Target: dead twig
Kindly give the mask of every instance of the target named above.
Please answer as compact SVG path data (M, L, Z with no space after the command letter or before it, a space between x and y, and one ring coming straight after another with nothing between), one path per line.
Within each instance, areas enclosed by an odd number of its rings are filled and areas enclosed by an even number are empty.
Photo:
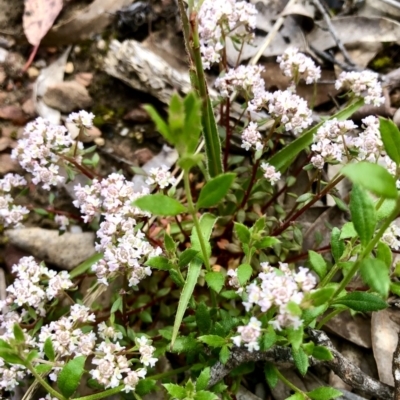
M351 66L356 66L356 65L351 59L347 51L342 43L339 38L333 25L331 21L331 19L325 7L321 2L320 0L313 0L313 3L322 15L326 23L327 27L329 31L336 43L339 49L342 53L346 62Z
M358 69L354 66L350 66L338 60L325 51L321 51L317 49L313 46L309 45L310 50L316 55L324 60L337 65L344 71L353 71Z
M307 332L315 344L327 347L333 355L333 359L329 361L319 361L312 357L309 358L310 366L324 365L332 370L346 383L355 389L362 389L364 393L377 398L385 400L393 399L394 392L393 388L372 378L367 375L359 368L351 363L336 350L325 332L311 329L308 329ZM210 388L230 373L230 371L242 364L247 362L264 361L268 361L273 363L280 368L286 368L294 365L290 347L275 346L267 351L248 352L245 348L234 348L226 364L216 363L211 369L211 378L209 384Z
M394 379L395 388L394 389L394 395L393 399L397 400L400 399L400 333L399 333L397 346L393 354L392 367L392 371Z

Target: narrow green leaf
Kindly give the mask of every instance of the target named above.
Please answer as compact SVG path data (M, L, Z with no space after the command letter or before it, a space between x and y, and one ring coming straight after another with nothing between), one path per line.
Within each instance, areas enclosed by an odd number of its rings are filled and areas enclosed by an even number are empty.
M203 369L196 381L196 391L204 390L207 388L209 380L210 380L210 368L208 367L204 369Z
M351 194L350 209L354 227L358 234L360 238L361 244L365 247L371 239L374 233L376 223L375 208L371 198L366 191L357 185L353 185L353 188Z
M253 272L253 270L250 264L242 264L238 267L237 272L237 277L239 281L239 282L242 286L246 284L249 279L250 279Z
M225 197L229 190L234 180L236 175L232 173L225 173L227 174L220 175L208 181L202 189L200 193L199 198L196 204L197 208L206 208L211 207L216 205Z
M25 341L25 337L23 332L20 326L16 323L15 323L13 327L13 329L14 337L17 343L22 343Z
M48 337L45 342L44 345L44 352L46 356L50 361L54 361L55 359L55 353L52 341L50 337Z
M199 139L202 130L201 115L202 102L197 97L194 92L190 92L184 99L185 119L184 129L186 142L186 151L188 154L192 154L195 152Z
M335 226L332 230L331 237L331 244L332 254L334 258L335 262L338 262L343 254L345 247L345 245L344 241L340 239L341 231L336 227Z
M203 134L205 145L206 154L207 160L207 169L211 178L215 177L223 172L221 147L219 135L210 98L208 95L205 106L203 110L202 120L203 126Z
M354 225L352 222L348 222L344 224L341 230L340 239L344 239L357 237L357 231L355 230Z
M122 296L119 296L114 302L112 305L110 312L112 314L116 312L118 310L122 312L122 305L123 307L122 300Z
M307 396L311 398L313 400L329 400L337 398L335 397L343 396L343 393L340 391L331 387L321 387L316 389L315 389L307 393Z
M69 272L70 278L72 279L85 273L95 264L103 258L103 253L95 253L95 254L91 256Z
M174 216L183 213L187 211L185 207L178 201L168 196L161 194L149 194L151 195L146 195L139 198L132 204L145 211L147 211L154 215L163 216Z
M386 298L388 295L390 283L389 270L385 263L381 260L372 258L367 258L362 261L360 269L361 276L363 280L370 288L378 293L382 296Z
M377 259L378 259L384 262L388 269L389 268L390 268L392 264L393 260L393 255L391 250L389 246L385 243L380 241L377 246Z
M261 342L261 347L263 351L265 351L272 347L276 342L277 340L277 336L275 331L271 325L269 325L267 329L267 332L263 334Z
M289 342L292 346L293 351L297 351L299 350L303 340L304 332L302 328L296 329L296 330L292 328L287 328L288 333L287 337Z
M310 294L310 299L311 299L314 306L319 306L325 303L331 299L336 289L333 287L326 287L317 290Z
M210 288L214 290L215 292L219 293L224 285L224 281L225 281L223 274L221 272L211 271L212 272L207 272L205 276L205 280Z
M316 251L309 250L308 254L309 254L310 265L312 269L316 272L320 279L321 279L326 275L327 271L327 267L326 262L322 256L318 253L314 252Z
M269 163L282 173L286 170L301 151L310 146L313 141L313 138L317 131L323 124L325 122L321 122L305 132L299 137L284 147L270 158ZM358 101L350 105L328 119L336 118L341 121L347 119L355 112L364 104L364 100L358 100Z
M332 360L334 358L330 350L327 348L323 346L315 346L313 350L312 356L317 359L319 360L328 361Z
M278 376L276 372L276 368L272 363L268 362L266 362L264 366L264 371L265 377L269 387L273 390L278 382Z
M86 357L84 356L78 356L68 362L63 368L60 372L57 379L57 384L61 392L64 396L68 398L72 396L78 387L80 383L81 378L84 372L84 368Z
M218 400L218 396L214 393L210 391L200 390L202 391L197 391L194 396L194 400Z
M251 233L248 227L247 227L243 224L236 222L234 222L234 230L236 235L242 244L249 244L251 237Z
M202 214L200 221L200 226L203 237L207 247L207 251L209 256L211 255L211 247L209 243L210 237L217 218L213 215L209 213ZM192 230L191 240L192 248L200 253L201 253L201 248L199 238L194 226Z
M178 264L179 267L183 267L188 265L199 252L199 251L196 250L192 248L187 248L180 254Z
M149 258L145 263L145 265L154 268L167 271L174 267L173 266L169 260L168 258L161 256L154 256L156 257Z
M178 334L181 323L185 312L189 302L191 298L199 276L201 269L202 265L202 261L195 257L189 266L185 283L181 293L177 310L173 328L173 332L171 342L171 348L173 347Z
M164 246L167 254L171 257L175 255L177 245L170 235L166 233L164 235Z
M6 362L12 364L26 365L25 364L25 362L16 354L14 350L5 348L0 348L0 358L1 358Z
M389 157L395 162L398 167L400 163L400 133L398 128L395 123L391 120L386 119L379 116L380 124L380 132L384 147Z
M152 105L143 105L143 109L150 115L150 117L155 124L158 131L167 141L174 145L175 144L172 137L171 136L168 125L166 123L156 110Z
M380 165L367 162L359 162L354 164L348 164L341 169L341 173L349 178L353 183L361 186L379 196L386 198L396 199L398 195L397 193L396 182L393 176L385 168Z
M254 247L257 249L262 249L271 248L276 245L280 243L279 239L278 239L274 237L273 237L268 236L264 237L254 243Z
M292 348L292 354L295 366L304 377L307 372L309 364L308 357L302 348L300 348L296 350Z
M333 302L333 305L342 305L347 307L355 311L363 312L378 311L387 308L387 303L379 297L370 293L356 291L349 293Z
M47 364L40 364L36 366L35 367L35 371L39 374L47 373L48 372L52 370L52 366Z
M227 345L223 345L219 353L219 360L222 364L226 364L229 358L231 353L229 348Z
M225 345L226 343L226 339L220 336L216 335L205 335L198 337L198 340L212 347L221 347Z

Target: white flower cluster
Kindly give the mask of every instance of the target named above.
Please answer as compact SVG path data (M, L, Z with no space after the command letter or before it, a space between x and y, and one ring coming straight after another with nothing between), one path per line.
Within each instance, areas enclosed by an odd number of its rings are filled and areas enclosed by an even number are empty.
M268 101L267 110L274 119L279 119L280 123L284 126L286 131L291 131L295 134L298 134L311 125L312 121L312 112L308 107L306 100L288 90L283 91L278 90L268 96Z
M156 184L162 189L163 189L171 185L175 185L176 181L176 180L173 176L169 170L168 166L163 165L163 166L155 168L151 168L149 172L149 176L145 182L147 185L151 185Z
M317 67L312 59L299 52L298 48L288 48L282 55L277 57L277 62L280 63L279 65L285 76L289 77L296 85L302 78L307 84L311 84L316 82L320 79L321 75L321 71L320 67Z
M64 215L56 215L54 218L54 220L57 224L58 225L60 230L62 231L66 231L69 224L69 218Z
M265 84L264 79L260 76L265 67L254 65L241 65L234 69L229 69L224 75L217 78L215 82L215 86L222 97L228 97L235 91L243 92L252 97L257 93L265 91Z
M141 193L135 193L133 183L126 180L122 175L114 173L101 181L95 179L91 186L76 186L75 191L77 198L74 202L75 206L80 208L86 222L100 214L105 218L96 234L100 241L96 246L96 250L104 253L104 258L91 267L101 283L108 284L108 280L120 272L127 273L130 287L136 286L145 277L151 275L151 268L140 265L147 259L161 254L162 250L154 247L146 241L144 233L136 227L137 223L135 218L150 215L131 205L133 201L149 192L145 190Z
M83 355L88 356L92 354L96 341L96 336L94 332L83 333L83 332L80 328L76 327L78 323L82 324L83 323L94 322L95 318L94 314L90 313L90 309L82 305L74 304L71 308L71 312L69 316L61 317L59 320L50 322L50 324L42 326L38 336L38 347L40 351L43 351L45 342L49 338L51 339L55 353L62 357L68 357L72 355L77 356ZM53 379L56 377L53 374Z
M378 81L378 74L371 71L365 71L359 72L353 71L351 72L342 72L339 76L335 84L335 88L338 90L342 88L348 89L355 94L354 95L358 97L363 98L366 104L371 104L376 106L382 105L386 99L382 96L382 89L381 85Z
M262 137L258 130L258 125L254 122L250 122L248 126L244 129L241 136L242 140L242 144L241 147L248 151L253 147L256 150L262 150L263 146L262 139Z
M16 277L12 285L7 288L8 295L4 301L0 302L0 309L6 305L17 305L18 307L29 306L37 310L41 315L45 315L44 305L57 296L63 291L72 287L73 285L68 273L64 271L57 273L38 263L31 256L21 258L18 264L12 266L12 271ZM46 287L41 281L44 279L49 280Z
M261 322L257 320L258 319L252 316L248 324L244 326L239 326L237 330L240 335L231 338L233 342L236 346L240 347L243 342L245 346L249 352L257 351L260 349L258 341L261 335L262 330L261 327Z
M257 11L255 6L245 1L225 0L204 0L198 13L199 23L199 31L201 51L202 55L204 68L207 69L213 64L221 60L221 51L225 45L225 39L230 36L241 37L250 41L253 37L249 35L249 31L255 28Z
M247 295L243 304L247 312L256 306L260 307L261 312L266 312L273 307L277 307L277 312L273 320L269 322L275 329L280 330L284 327L291 327L295 329L301 326L302 322L298 315L293 315L288 307L288 303L294 303L299 305L302 301L305 293L313 289L316 284L316 279L307 268L300 267L298 272L293 271L284 263L280 263L279 269L273 268L267 262L261 263L262 271L258 276L258 280L251 283L244 289Z
M139 378L144 378L146 374L146 369L142 368L135 371L131 370L127 357L123 353L126 348L118 343L101 342L95 349L95 356L91 363L97 366L95 369L90 371L91 376L107 388L113 388L119 386L123 380L125 387L125 392L133 391L139 380Z
M358 127L351 120L342 121L338 121L335 117L334 119L326 121L317 131L314 137L314 143L311 147L311 150L316 154L311 158L311 162L317 169L322 169L326 162L341 162L345 151L344 145L349 146L351 138L347 134Z
M14 204L14 200L10 193L13 189L26 186L27 184L26 180L23 177L16 174L9 173L4 176L0 181L0 224L6 227L12 227L14 228L22 226L21 222L25 215L29 213L29 211L26 207Z
M104 340L108 339L109 340L114 342L123 338L123 336L121 332L116 330L113 326L107 326L106 322L102 322L97 326L98 330L98 336Z
M397 251L400 250L400 228L394 220L389 227L383 235L381 239L381 241L385 243L392 249Z
M60 175L59 166L60 156L68 154L74 141L67 129L62 126L53 125L48 121L39 117L34 121L27 124L23 134L23 138L19 139L17 147L12 151L12 158L17 160L24 169L33 175L32 182L36 185L42 182L42 187L48 191L51 187L63 182L66 178ZM78 150L83 149L83 143L77 142Z
M376 162L384 151L379 129L379 121L377 117L373 116L369 116L361 120L365 129L358 134L355 133L356 126L351 120L339 121L336 118L325 122L318 130L314 138L314 143L310 149L316 154L311 158L311 162L317 169L322 169L326 162L342 162L343 158L346 153L346 148L351 151L358 160L366 160L370 162Z
M278 181L279 181L281 177L281 173L278 171L276 171L275 167L267 163L263 163L262 162L261 167L264 171L264 178L268 180L273 185Z
M93 113L82 110L78 112L74 112L69 115L66 122L72 123L76 125L79 129L84 128L89 129L93 127L93 121L94 117L95 117Z

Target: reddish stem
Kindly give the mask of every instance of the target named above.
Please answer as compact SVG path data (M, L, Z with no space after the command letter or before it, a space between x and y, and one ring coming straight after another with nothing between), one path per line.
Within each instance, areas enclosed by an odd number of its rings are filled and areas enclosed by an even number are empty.
M22 72L25 73L28 69L32 63L37 52L39 47L39 43L38 45L34 46L28 60L27 61L23 68Z
M232 133L231 129L230 128L230 100L228 96L226 103L225 124L226 134L225 147L223 163L225 172L227 171L228 164L228 160L230 148L230 144Z

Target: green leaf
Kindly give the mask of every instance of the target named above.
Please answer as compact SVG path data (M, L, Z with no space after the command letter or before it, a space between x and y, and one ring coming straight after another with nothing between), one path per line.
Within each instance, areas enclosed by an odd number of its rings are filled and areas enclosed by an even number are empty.
M324 121L323 121L305 132L299 137L284 147L270 158L269 163L282 173L288 168L300 152L312 144L314 136L319 128L323 125ZM364 100L359 100L355 102L331 117L329 119L337 118L339 121L346 120L364 104Z
M395 123L391 120L386 119L379 116L380 124L380 132L384 147L389 157L395 162L398 167L400 163L400 133L398 128Z
M63 368L60 372L57 379L57 384L61 392L64 396L68 398L72 396L78 387L80 383L81 378L84 372L84 368L86 357L84 356L78 356L68 362Z
M224 198L228 192L236 176L235 174L231 173L225 173L227 174L220 175L208 181L202 189L199 196L196 206L198 208L208 208L214 206L220 202Z
M228 360L231 353L228 346L227 345L223 345L219 353L219 360L222 364L226 364L226 363Z
M208 367L204 369L203 369L196 381L196 391L204 390L207 388L210 378L210 368Z
M146 378L148 379L140 379L136 387L135 388L135 392L138 396L142 397L156 390L157 390L157 381L152 379Z
M304 395L300 393L295 393L292 395L285 399L288 400L304 400L306 399Z
M30 363L37 358L38 358L39 353L38 350L31 350L26 358L27 363Z
M201 302L197 306L195 315L197 328L199 329L200 333L207 333L210 331L211 327L211 323L212 323L210 314L209 309L205 303Z
M211 254L211 247L209 243L210 238L212 231L217 219L218 218L209 213L204 213L200 219L200 227L202 235L206 244L208 256L212 255ZM192 249L196 250L201 254L201 247L198 235L194 226L193 228L191 238Z
M347 307L355 311L363 312L378 311L387 308L387 303L379 297L370 293L363 292L359 292L355 291L347 294L333 302L334 305L342 305Z
M4 348L0 348L0 358L1 358L6 362L12 364L16 364L25 365L25 362L18 356L14 350L6 348L2 347Z
M181 323L185 312L189 302L191 298L199 276L201 269L202 265L202 261L198 258L194 258L190 264L188 270L186 280L181 293L177 310L173 328L173 332L171 342L171 348L173 347L178 334Z
M277 336L275 331L271 325L269 325L267 329L267 332L263 334L261 342L261 347L263 351L265 351L272 347L276 342L277 340Z
M327 348L323 346L315 346L313 350L312 355L313 357L319 360L328 361L332 360L334 358L330 350Z
M44 352L46 356L50 361L54 361L55 359L55 353L52 341L50 337L48 337L45 342L44 345Z
M186 396L186 392L185 388L175 384L163 384L163 385L166 389L169 395L173 398L180 399L184 399Z
M381 260L372 258L367 258L362 261L360 269L361 276L364 282L372 289L381 295L381 296L386 298L388 295L390 283L389 270L385 263Z
M393 260L393 257L392 252L390 248L386 243L379 241L377 247L377 259L378 259L384 262L387 267L390 268L392 264Z
M72 270L69 273L70 278L72 279L85 273L89 270L92 266L103 258L103 253L96 253L88 258Z
M295 366L304 377L307 372L309 364L308 357L302 348L300 348L296 350L292 348L292 354Z
M271 363L270 362L266 362L264 366L264 371L265 377L269 387L273 390L278 382L278 375L277 375L275 366Z
M203 134L205 145L207 165L207 169L209 174L211 178L215 177L223 172L222 160L221 155L221 147L219 135L218 130L215 119L214 112L209 95L203 105L202 121L203 127Z
M326 275L327 271L327 267L326 262L322 256L318 253L314 252L316 251L309 250L308 254L309 254L310 265L312 269L316 272L320 279L321 279Z
M117 298L112 305L110 312L112 314L119 310L120 311L122 312L123 311L123 307L122 296L118 296Z
M182 268L183 267L188 265L194 258L199 252L199 251L192 248L187 248L181 253L179 257L178 266Z
M221 347L225 345L226 343L226 339L217 335L205 335L198 337L198 340L206 344L211 347Z
M234 222L234 229L235 233L239 240L242 244L249 244L250 242L251 237L251 233L248 227L247 227L243 224L236 222Z
M351 194L350 208L352 220L355 228L360 238L361 244L365 247L371 239L374 233L376 223L375 208L371 198L366 191L359 186L354 184Z
M167 254L171 257L175 255L177 245L170 235L166 233L164 235L164 246Z
M13 331L14 337L17 343L24 343L25 341L25 337L23 332L20 326L16 323L15 323L13 327Z
M354 225L352 222L348 222L344 224L341 230L340 239L344 239L357 237L357 231L355 230Z
M299 350L303 340L304 332L302 326L301 328L294 330L293 328L289 328L287 329L288 333L287 337L289 342L292 346L293 351L297 351Z
M367 162L359 162L354 164L348 164L341 169L341 173L346 176L356 184L361 186L379 196L386 198L396 199L398 194L397 193L396 182L393 176L385 168L380 165Z
M212 288L215 292L219 293L224 285L225 278L221 272L211 271L212 272L207 272L205 276L205 280L210 288Z
M308 397L309 397L313 400L329 400L343 395L344 394L340 391L331 387L321 387L316 389L315 389L307 393Z
M214 393L210 391L207 391L203 390L195 393L194 398L194 400L218 400L218 396Z
M327 308L327 304L324 304L317 307L311 307L304 310L302 315L302 319L304 322L304 326L307 326L311 324L317 317L321 315L325 312Z
M169 271L173 266L169 260L168 258L161 256L154 256L156 257L149 258L145 263L145 265L160 270Z
M183 103L185 111L184 132L184 137L186 148L186 153L193 154L195 151L198 143L202 128L201 117L201 111L202 103L200 99L198 99L194 92L190 92L184 99Z
M310 299L311 299L314 306L319 306L325 303L332 298L333 294L334 294L336 289L333 287L324 287L326 288L322 288L315 291L310 294Z
M334 258L335 262L338 262L343 254L345 247L343 240L340 240L341 231L336 227L335 226L332 230L331 237L331 244L332 254Z
M35 371L39 374L47 373L47 372L51 371L53 367L51 365L45 364L40 364L36 366L35 367Z
M162 194L150 194L141 197L134 201L132 205L136 206L142 210L147 211L154 215L161 216L174 216L185 212L188 210L180 202L172 198Z
M261 249L270 248L280 243L280 240L274 237L273 237L268 236L264 237L254 243L254 247L257 249Z
M175 144L172 137L168 126L161 116L158 113L155 108L151 105L143 105L143 109L150 115L150 117L155 124L157 129L160 134L162 134L165 139L172 144Z
M237 272L237 277L239 281L239 282L242 286L246 284L249 279L250 279L253 272L253 270L250 264L242 264L238 267Z

